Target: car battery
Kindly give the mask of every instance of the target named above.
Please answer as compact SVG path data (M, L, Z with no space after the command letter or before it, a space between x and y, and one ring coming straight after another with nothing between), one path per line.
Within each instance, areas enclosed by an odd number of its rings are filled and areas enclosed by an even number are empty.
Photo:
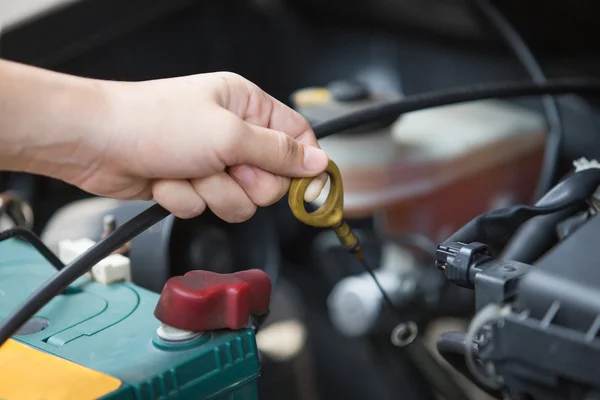
M127 281L103 284L87 276L81 277L46 305L0 348L0 400L43 399L47 400L92 399L128 400L173 399L256 399L260 366L254 331L250 328L209 330L197 334L192 339L180 341L165 341L158 332L166 327L154 314L161 296ZM29 244L19 239L10 239L0 243L0 322L19 306L57 270ZM163 307L163 314L169 310Z

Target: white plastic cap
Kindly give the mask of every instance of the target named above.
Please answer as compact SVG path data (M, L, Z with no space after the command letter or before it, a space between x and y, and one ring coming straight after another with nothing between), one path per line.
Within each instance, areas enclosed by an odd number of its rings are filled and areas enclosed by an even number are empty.
M86 275L99 282L107 285L113 283L121 281L131 281L131 268L130 259L120 254L111 254L92 267L91 272ZM75 259L85 252L95 244L93 240L86 238L82 238L74 240L63 240L58 243L58 255L61 261L66 264L70 263Z
M161 324L157 329L156 333L159 338L165 341L174 342L179 342L191 340L201 335L202 333L183 330L165 324Z

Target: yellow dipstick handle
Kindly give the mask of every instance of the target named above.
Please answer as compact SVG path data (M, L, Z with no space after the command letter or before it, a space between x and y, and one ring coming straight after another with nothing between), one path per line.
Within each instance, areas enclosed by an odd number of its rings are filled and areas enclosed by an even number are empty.
M315 178L296 178L292 179L288 195L288 203L293 214L297 219L306 224L314 227L325 228L332 228L345 248L355 253L360 254L359 241L348 225L343 220L343 187L341 175L338 167L333 161L329 160L328 165L325 171L329 176L330 180L330 190L324 204L314 211L309 213L306 209L304 203L305 193L310 183Z

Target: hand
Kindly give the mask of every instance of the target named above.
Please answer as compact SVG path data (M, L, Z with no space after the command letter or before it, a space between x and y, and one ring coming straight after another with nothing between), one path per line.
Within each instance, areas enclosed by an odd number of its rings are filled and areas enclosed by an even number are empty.
M68 154L52 156L61 166L51 168L58 177L93 194L122 199L153 199L180 218L189 218L199 215L208 207L219 217L228 222L241 222L250 218L259 206L267 206L279 200L288 190L290 177L318 176L307 192L307 201L312 201L318 196L327 178L322 174L327 164L327 156L318 146L315 136L306 120L299 114L268 95L253 83L233 73L212 73L169 79L132 83L93 81L97 96L101 91L103 102L88 101L101 111L93 118L85 112L73 112L73 119L83 114L90 124L82 123L75 144L71 138Z

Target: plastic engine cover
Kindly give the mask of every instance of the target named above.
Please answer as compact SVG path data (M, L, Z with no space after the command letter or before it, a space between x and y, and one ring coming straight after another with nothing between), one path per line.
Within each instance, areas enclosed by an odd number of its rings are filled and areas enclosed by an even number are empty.
M595 250L600 232L600 219L596 214L563 242L556 246L537 262L534 269L522 278L519 287L519 297L518 305L521 310L527 310L531 318L543 320L551 309L553 312L552 323L566 328L585 333L597 325L600 318L600 272L598 266L598 254Z
M160 296L130 283L118 283L106 286L81 277L61 295L53 299L10 340L0 349L0 398L6 400L30 398L59 399L218 399L222 398L253 399L258 398L256 380L260 372L260 367L254 334L252 330L208 332L189 342L163 342L155 335L160 323L152 314ZM34 248L17 239L0 242L0 321L5 318L56 271Z

